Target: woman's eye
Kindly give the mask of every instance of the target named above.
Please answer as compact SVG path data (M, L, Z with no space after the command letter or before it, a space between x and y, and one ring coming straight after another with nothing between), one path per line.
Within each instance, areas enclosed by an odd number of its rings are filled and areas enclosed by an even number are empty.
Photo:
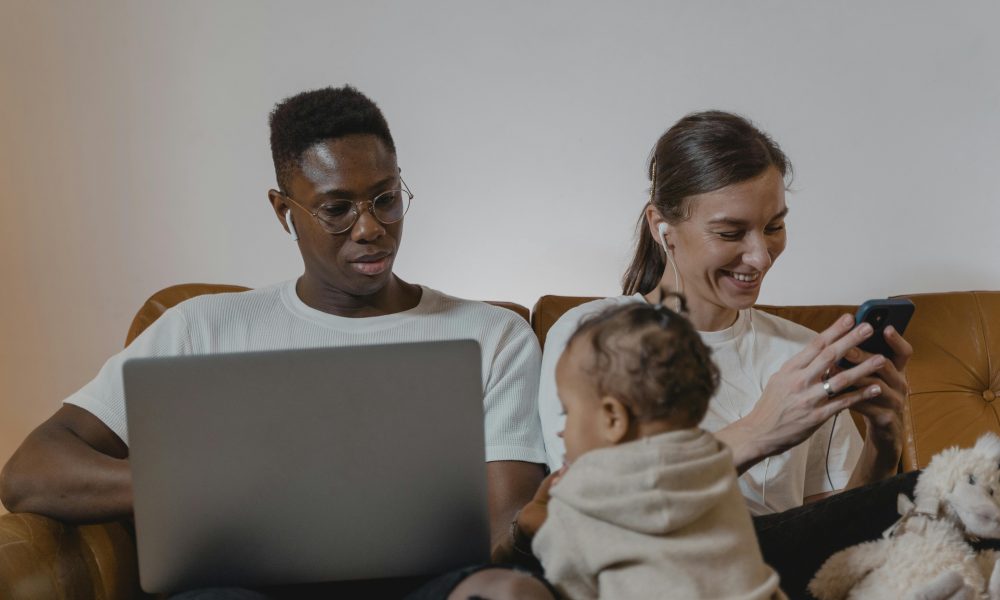
M740 239L744 236L742 231L736 231L734 232L718 232L717 234L721 239L729 241L735 241Z
M781 232L785 227L783 223L781 224L777 224L769 226L765 229L765 233L770 234L775 234Z

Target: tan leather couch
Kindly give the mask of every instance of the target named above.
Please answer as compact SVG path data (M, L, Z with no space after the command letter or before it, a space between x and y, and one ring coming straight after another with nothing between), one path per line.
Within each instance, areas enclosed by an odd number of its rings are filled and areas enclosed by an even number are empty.
M911 470L923 467L936 452L950 445L969 445L984 431L1000 432L1000 420L994 400L1000 392L1000 292L951 292L905 296L916 304L916 312L905 335L916 350L908 371L911 393L905 416L905 439L902 469ZM11 514L0 517L0 599L83 599L114 600L148 597L139 590L133 530L129 522L79 526L66 525L38 515ZM129 330L126 345L169 307L195 295L244 290L238 286L190 284L170 287L153 295L138 312ZM760 308L817 330L827 327L838 315L855 310L856 306L764 306ZM568 309L593 298L543 296L530 314L532 326L543 346L548 328ZM529 310L521 305L495 302L529 319Z

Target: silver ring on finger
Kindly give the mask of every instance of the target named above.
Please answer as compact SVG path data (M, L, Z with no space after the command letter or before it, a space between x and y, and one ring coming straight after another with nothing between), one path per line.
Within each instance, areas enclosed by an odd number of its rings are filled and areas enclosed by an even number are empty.
M822 382L822 387L828 398L833 398L837 393L833 388L828 379Z

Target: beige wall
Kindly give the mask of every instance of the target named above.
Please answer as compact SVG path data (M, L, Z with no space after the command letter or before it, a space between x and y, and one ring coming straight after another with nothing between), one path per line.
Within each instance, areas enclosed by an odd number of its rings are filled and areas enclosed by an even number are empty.
M776 303L854 302L891 293L1000 287L1000 184L1000 82L996 68L1000 6L992 2L761 2L646 2L594 5L578 2L170 2L107 0L98 2L5 2L0 11L0 394L0 461L4 463L23 436L96 372L106 357L120 347L132 313L153 290L182 281L215 281L255 286L295 276L301 266L293 246L272 219L264 195L272 180L265 116L276 100L306 88L351 81L379 101L393 126L403 167L416 196L397 270L403 277L468 297L510 299L530 306L541 293L614 294L645 192L644 161L658 133L687 111L715 107L740 111L759 121L782 144L798 168L789 221L791 246L770 276L763 300Z

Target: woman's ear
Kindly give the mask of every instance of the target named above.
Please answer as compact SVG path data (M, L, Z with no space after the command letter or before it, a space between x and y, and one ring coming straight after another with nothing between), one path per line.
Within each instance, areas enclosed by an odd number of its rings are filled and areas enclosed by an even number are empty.
M629 440L629 433L632 428L632 417L626 406L619 400L611 396L604 396L601 400L600 428L603 438L611 445L618 444Z
M669 224L662 215L652 204L646 205L645 216L649 232L656 242L662 246L664 239L669 246L670 228Z

